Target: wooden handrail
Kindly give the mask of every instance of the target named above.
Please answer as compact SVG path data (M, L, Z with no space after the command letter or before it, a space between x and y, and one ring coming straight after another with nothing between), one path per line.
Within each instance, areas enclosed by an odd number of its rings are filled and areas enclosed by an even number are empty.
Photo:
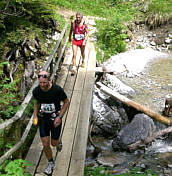
M16 151L18 150L25 141L32 126L33 122L32 123L33 118L33 114L26 128L20 141L16 144L2 156L0 158L0 164L1 164L7 159Z
M51 63L54 56L61 42L62 38L63 38L67 28L68 24L65 24L64 28L57 43L53 50L52 54L50 55L45 65L42 70L45 71L47 70L50 65L50 63Z
M20 119L23 115L29 103L30 103L33 96L32 97L32 92L34 88L38 85L38 80L36 80L29 91L21 105L21 107L11 119L7 120L3 123L0 124L0 129L2 129L6 128L6 127ZM20 141L16 144L2 156L0 158L0 164L1 164L7 159L15 152L18 150L25 141L27 137L32 125L33 115L32 116L26 128ZM63 30L61 33L60 37L55 46L52 53L49 57L42 70L47 71L47 70L49 67L60 45L62 40L66 33L67 28L67 24L66 23ZM51 79L52 81L54 77L56 72L59 67L60 62L65 50L67 43L67 38L65 38L65 40L64 45L60 53L60 55L54 68L53 67L53 72L51 75Z
M62 49L62 52L61 52L56 64L53 70L53 73L52 73L50 78L52 81L54 77L56 72L59 68L59 65L61 61L61 59L65 50L67 43L68 39L66 37L66 40Z

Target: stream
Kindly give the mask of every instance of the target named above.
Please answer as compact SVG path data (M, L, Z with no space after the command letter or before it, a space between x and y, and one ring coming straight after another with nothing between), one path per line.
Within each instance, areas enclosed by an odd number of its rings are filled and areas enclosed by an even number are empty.
M143 158L135 165L144 169L149 168L156 172L161 172L160 176L172 176L172 135L170 134L167 140L162 139L158 139L149 144L146 149L142 150L138 150L133 153L125 152L115 152L111 146L112 140L110 137L106 138L102 137L94 136L93 139L97 146L100 146L102 150L96 157L91 154L94 149L88 141L86 160L86 165L90 165L94 167L100 166L102 162L102 165L106 165L110 166L111 161L115 162L117 164L111 166L114 170L121 170L121 173L126 171L130 166L135 161L144 153ZM161 114L165 106L165 100L167 95L172 94L172 57L170 56L169 58L152 60L146 67L140 76L132 78L127 77L120 75L117 77L121 80L127 85L131 87L137 92L133 95L132 100L144 105L152 110Z

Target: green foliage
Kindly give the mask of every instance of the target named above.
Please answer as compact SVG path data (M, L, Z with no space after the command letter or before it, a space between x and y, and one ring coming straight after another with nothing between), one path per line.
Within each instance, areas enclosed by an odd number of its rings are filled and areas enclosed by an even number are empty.
M171 8L172 10L172 5L171 0L152 0L150 4L149 5L147 13L145 14L146 20L147 25L151 28L150 29L157 27L164 24L168 22L168 20L172 17L172 13Z
M0 166L0 175L3 176L28 176L32 175L28 173L24 173L24 168L27 166L31 166L31 165L28 161L20 159L16 159L18 160L10 161L9 160L5 163L7 163L5 167L5 168L2 166Z
M98 31L96 34L98 41L97 43L101 50L102 49L104 52L104 57L105 60L111 56L121 52L124 52L126 48L126 45L125 40L127 37L127 35L122 31L124 31L126 27L125 28L124 22L129 21L133 16L133 11L131 11L121 6L118 6L118 8L114 7L109 13L109 18L106 20L97 21L97 25Z
M77 0L73 1L65 0L53 0L53 3L59 6L66 8L72 9L74 11L81 11L86 15L98 16L102 16L104 17L108 15L109 14L107 14L112 3L112 1L110 0L93 0L95 1L90 0L84 1L86 0Z
M136 49L143 49L143 46L139 45L137 45Z
M97 167L93 169L92 167L86 167L85 170L84 176L111 176L111 174L107 172L106 173L106 168L104 167Z
M84 176L111 176L114 174L111 174L111 169L107 170L109 169L105 167L100 167L94 168L90 167L86 167L85 169ZM158 174L149 169L143 171L142 172L140 168L134 167L136 168L133 168L129 171L125 173L121 174L118 175L120 176L158 176Z
M110 56L118 53L121 52L125 51L125 42L123 41L126 37L126 35L122 33L123 26L116 23L117 22L113 19L115 18L112 18L105 21L103 21L103 25L101 20L101 22L97 22L99 29L97 33L96 34L98 40L98 44L101 50L102 49L104 51L105 55L105 59L110 57Z
M142 171L140 170L142 169L136 167L132 169L128 172L126 173L118 175L121 176L157 176L160 175L156 173L149 169Z
M18 84L19 80L16 80L12 82L9 82L9 78L5 77L6 76L2 74L2 69L3 65L7 65L9 63L7 62L4 62L0 63L1 82L0 87L0 95L1 93L0 102L0 113L2 118L5 115L6 118L10 118L12 114L13 115L17 111L19 107L17 106L13 106L13 102L14 103L19 100L18 88Z
M172 46L169 46L168 49L170 51L172 51Z
M39 1L31 0L11 0L8 6L7 7L7 2L6 0L2 0L1 2L0 0L0 11L2 12L0 15L0 52L2 53L4 46L16 47L16 45L21 44L22 41L26 38L30 40L31 39L36 36L40 36L38 37L42 39L43 35L42 34L46 32L52 31L52 19L58 20L59 24L59 29L57 30L61 30L64 24L64 20L56 13L57 9L57 7L52 4L51 1L47 0L37 0Z
M172 5L171 0L152 0L150 6L149 4L148 13L158 13L160 12L165 15L166 14L172 14L171 8L172 10Z
M25 111L25 114L28 116L32 115L30 114L33 113L34 106L33 103L34 100L31 100L33 101L29 103Z
M96 32L97 42L96 44L98 49L99 48L103 51L104 55L103 57L100 52L97 48L97 57L99 62L104 61L112 55L125 51L126 45L125 40L127 36L126 35L123 31L124 28L125 30L124 22L126 22L132 19L135 12L135 10L131 8L130 4L129 3L123 4L121 4L121 0L106 0L108 1L100 0L94 0L96 1L88 0L87 1L83 0L70 1L64 0L54 0L53 3L66 8L70 8L76 11L81 11L86 15L90 15L103 17L107 18L102 20L97 20L96 25L96 27L98 30L97 34Z

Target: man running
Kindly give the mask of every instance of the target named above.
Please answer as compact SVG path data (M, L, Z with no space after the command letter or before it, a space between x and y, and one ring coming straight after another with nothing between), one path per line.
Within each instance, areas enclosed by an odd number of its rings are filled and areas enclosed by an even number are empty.
M55 165L52 154L52 150L50 144L50 142L53 147L57 147L58 150L60 142L59 138L61 132L62 122L62 118L67 109L69 105L69 101L66 94L63 89L59 86L51 83L49 73L45 71L41 71L38 75L38 78L39 84L33 91L33 96L35 100L34 107L34 115L33 119L34 125L36 125L38 120L38 122L41 140L43 145L43 150L48 160L48 165L45 170L44 173L48 175L51 174L55 166ZM50 136L51 136L51 140L50 141ZM62 105L60 104L63 103Z
M76 20L71 22L71 26L69 36L69 40L71 43L71 37L73 32L73 40L72 44L73 56L73 63L72 74L73 76L76 72L76 60L77 52L77 48L80 47L82 58L82 63L81 67L84 67L85 65L85 60L84 62L85 56L85 46L88 39L88 30L87 23L86 25L84 20L83 22L83 14L81 12L77 12L76 15Z

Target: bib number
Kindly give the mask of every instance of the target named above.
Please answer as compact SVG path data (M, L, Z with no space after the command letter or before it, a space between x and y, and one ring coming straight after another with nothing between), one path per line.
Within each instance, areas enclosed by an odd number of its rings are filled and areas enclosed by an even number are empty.
M56 111L54 103L50 104L41 104L41 111L45 113L52 113Z
M75 34L75 39L78 40L83 40L85 37L85 35L83 34Z

